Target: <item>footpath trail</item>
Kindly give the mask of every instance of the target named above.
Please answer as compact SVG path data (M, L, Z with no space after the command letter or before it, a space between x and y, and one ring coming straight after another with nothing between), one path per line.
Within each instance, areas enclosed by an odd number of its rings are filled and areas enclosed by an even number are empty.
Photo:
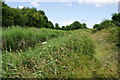
M118 75L118 63L117 56L118 52L117 48L114 44L114 43L109 42L111 41L111 38L109 38L113 35L108 31L110 30L101 30L103 31L99 31L96 33L90 33L90 36L95 46L95 58L100 61L101 67L97 70L97 74L101 75L102 77L106 77L106 76L110 77L113 76L111 77Z

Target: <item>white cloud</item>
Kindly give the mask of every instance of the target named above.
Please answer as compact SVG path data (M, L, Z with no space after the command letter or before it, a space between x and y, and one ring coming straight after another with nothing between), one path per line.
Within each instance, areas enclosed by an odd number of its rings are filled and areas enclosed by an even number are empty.
M74 4L70 3L65 4L69 7L73 7L71 6Z
M79 3L84 3L89 4L87 3L98 4L109 4L118 3L120 1L118 0L78 0Z
M24 6L19 6L20 9L24 8Z
M39 6L38 2L69 2L68 6L72 6L73 5L69 3L71 2L78 2L80 4L93 4L97 7L100 7L105 4L116 4L120 1L118 0L5 0L5 2L30 2L32 6L37 7Z
M31 5L35 7L39 7L39 2L38 4L39 0L33 0L31 3Z
M76 2L89 3L118 3L120 1L118 0L4 0L7 2L31 2L35 1L40 2Z
M93 4L97 7L100 7L105 4L116 4L120 1L118 0L78 0L78 3L81 4Z
M103 5L99 4L95 4L96 7L101 7Z

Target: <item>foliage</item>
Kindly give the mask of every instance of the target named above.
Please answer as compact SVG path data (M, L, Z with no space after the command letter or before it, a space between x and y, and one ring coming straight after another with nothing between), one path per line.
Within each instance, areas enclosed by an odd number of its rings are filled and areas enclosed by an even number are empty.
M114 23L118 26L120 26L120 13L115 13L112 15L112 19Z
M40 10L38 10L35 8L33 8L25 7L21 9L17 8L12 8L8 6L3 2L2 5L3 5L2 10L2 18L3 22L2 26L4 27L13 26L15 25L16 27L17 25L25 27L23 26L26 26L40 28L49 28L51 29L62 30L60 29L65 30L72 30L81 29L85 29L87 28L85 23L82 24L78 21L73 22L72 24L65 26L67 27L61 28L60 27L58 23L55 24L55 28L52 22L48 20L47 16L46 16L44 11Z
M86 32L82 31L75 31L73 32L68 32L70 33L53 39L49 39L46 44L42 44L36 45L37 46L33 49L30 48L24 52L22 51L18 52L17 54L13 52L14 53L5 52L3 55L3 76L8 78L11 77L21 77L25 78L25 77L29 76L29 78L67 78L83 77L85 78L92 77L92 70L89 70L89 69L93 69L90 66L92 62L92 65L96 65L94 57L93 59L94 51L94 46L92 42L88 36L87 37ZM81 73L79 74L81 75L77 74L77 70L83 67L82 72L87 66L89 71L89 75L87 71L84 73L88 75L83 76L85 75ZM91 62L90 64L89 62L90 60ZM12 57L12 61L11 59Z
M99 31L100 32L95 33L91 33L91 31L87 29L79 29L81 30L77 30L65 32L65 34L61 36L54 38L49 38L45 44L39 43L35 45L35 48L31 48L31 47L24 51L21 50L17 52L7 52L9 51L3 52L3 56L2 58L3 62L2 66L3 68L3 73L2 77L5 78L51 78L118 78L118 69L115 56L116 52L110 52L113 51L113 48L111 48L110 49L110 45L114 46L112 44L108 45L109 42L105 43L104 44L105 40L103 37L107 38L104 35L110 35L111 39L110 40L112 39L111 34L113 34L113 32L116 36L116 29L107 30L107 29ZM54 32L56 30L53 30L42 29L43 32L51 34L52 30ZM36 32L40 30L38 29L33 28L32 27L33 32L32 33L36 31ZM100 42L99 42L101 38L104 40ZM3 31L6 31L6 29L3 29ZM58 29L55 33L57 32L59 33ZM31 29L31 28L27 28L27 29ZM110 34L107 33L110 32ZM27 34L25 35L30 35L28 34ZM32 36L30 37L35 37L33 36ZM109 47L105 47L108 46L109 46ZM104 34L103 33L104 30Z
M57 23L55 23L55 28L56 30L60 30L59 24Z
M111 28L109 31L111 34L111 36L110 36L108 41L110 41L115 44L119 49L120 47L120 36L119 38L120 34L120 27L113 27L115 28Z
M93 27L96 33L91 33L91 29L85 29L87 28L85 23L81 24L78 20L69 25L60 27L58 23L55 24L55 28L51 21L48 21L48 19L44 11L35 9L36 8L27 8L25 7L21 9L17 8L11 8L8 6L3 2L3 8L2 6L3 11L3 15L2 20L3 18L3 22L2 26L6 28L0 28L0 37L2 37L1 44L0 42L2 51L0 54L2 54L2 58L0 57L3 61L2 65L0 65L0 72L2 69L2 75L0 75L4 78L109 78L107 79L114 78L118 78L119 76L118 72L119 64L117 63L118 57L118 49L115 45L120 46L120 36L119 38L120 32L120 28L115 26L120 26L119 24L120 20L120 15L119 14L115 14L112 16L112 20L107 20L103 21L99 24L95 24ZM73 30L75 31L61 31L63 30ZM13 25L20 25L18 26L12 26ZM43 29L45 28L51 28L49 29ZM19 27L20 26L22 26L25 28ZM57 30L52 30L52 29L56 29ZM30 27L25 27L28 26ZM35 27L37 28L32 28ZM40 28L42 29L37 29Z
M53 29L54 29L54 26L52 22L50 21L48 21L48 28Z
M43 42L51 38L56 37L65 33L62 31L56 31L48 29L43 29L29 28L22 28L18 26L14 27L15 26L7 28L4 30L3 31L2 40L4 44L3 46L3 50L9 50L7 51L13 50L11 51L18 50L22 49L23 50L28 47L33 46L37 43Z
M96 30L93 30L93 32L99 31L99 30L111 27L116 27L120 26L120 13L115 13L111 16L113 17L111 19L113 20L106 20L102 21L100 24L96 24L92 27Z
M99 24L96 24L92 27L94 28L98 28L99 26Z
M87 29L87 27L85 23L82 24L82 29Z
M86 29L87 28L85 23L81 24L79 21L75 21L71 24L66 26L67 27L63 26L62 25L62 30L71 30L82 29Z
M40 28L49 28L53 29L54 27L54 26L51 21L48 21L48 19L44 12L45 11L40 10L36 11L38 10L34 8L25 7L21 9L17 8L11 8L8 6L3 2L2 3L3 7L2 5L2 19L3 23L2 26L5 27L12 26L13 25L17 26L16 25L22 26L26 26Z
M111 27L115 27L115 25L112 20L106 20L102 21L100 24L96 24L92 27L96 29L92 32L94 32L107 28Z

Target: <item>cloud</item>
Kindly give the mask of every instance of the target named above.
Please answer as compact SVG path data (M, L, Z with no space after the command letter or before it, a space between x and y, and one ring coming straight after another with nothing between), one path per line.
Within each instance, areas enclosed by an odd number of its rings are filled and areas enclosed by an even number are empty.
M103 5L99 4L95 4L96 7L101 7Z
M20 9L24 8L24 6L19 6Z
M33 0L31 3L31 5L35 7L39 7L39 2L38 4L39 0Z
M118 0L78 0L78 3L81 4L93 4L97 7L100 7L105 4L116 4L120 1Z
M120 1L118 0L78 0L79 3L83 3L90 4L88 3L97 4L109 4L118 3Z
M35 1L42 2L78 2L91 3L118 3L120 1L118 0L4 0L7 2L31 2Z
M68 3L66 4L68 7L72 7L74 5L72 3Z
M70 2L78 2L80 4L93 4L97 7L99 7L105 4L116 4L120 1L118 0L5 0L5 2L30 2L32 6L33 4L34 7L38 7L39 6L38 2L69 2L68 6L71 6Z

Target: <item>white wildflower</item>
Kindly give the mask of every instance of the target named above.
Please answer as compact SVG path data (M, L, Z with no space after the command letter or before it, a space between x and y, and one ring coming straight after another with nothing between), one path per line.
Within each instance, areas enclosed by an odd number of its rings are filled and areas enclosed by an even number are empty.
M42 44L47 44L47 42L42 42Z
M51 45L48 46L51 47Z

